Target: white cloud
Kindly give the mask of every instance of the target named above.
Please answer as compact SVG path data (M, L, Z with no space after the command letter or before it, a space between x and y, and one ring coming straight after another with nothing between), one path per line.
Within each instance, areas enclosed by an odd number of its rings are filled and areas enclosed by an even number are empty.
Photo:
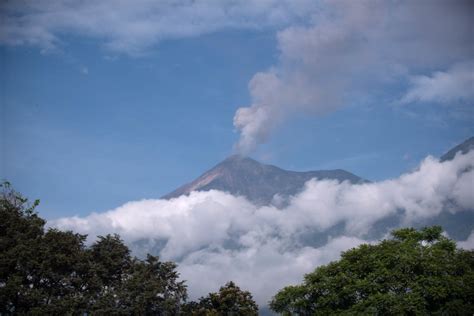
M286 25L309 14L317 4L310 0L283 1L275 0L238 0L234 1L198 0L194 1L184 0L164 1L142 0L130 1L126 0L80 1L54 0L27 0L25 1L3 1L0 5L0 43L12 45L34 45L46 50L54 49L70 34L97 38L105 41L105 47L115 52L136 55L142 54L161 40L195 36L225 29L258 29Z
M474 229L469 236L465 241L461 241L456 244L461 248L468 250L474 250Z
M403 219L405 226L416 220L434 217L444 210L454 213L460 210L474 210L474 200L472 196L472 186L474 178L474 150L465 155L458 155L454 160L441 163L432 157L426 158L415 171L403 175L398 178L374 183L353 184L328 180L308 182L304 191L290 199L289 205L283 208L272 206L256 206L242 197L236 197L221 191L196 192L170 200L145 200L126 203L121 207L102 213L95 213L83 218L78 217L62 218L49 223L62 229L70 229L93 236L116 232L137 251L148 251L160 244L160 257L165 260L177 260L183 279L187 279L191 297L195 298L216 290L228 280L232 280L253 293L261 305L265 304L276 291L284 285L300 282L304 274L312 270L316 266L337 258L340 252L364 242L365 235L377 221L405 209ZM338 235L328 239L329 229L338 224L346 225L344 231ZM308 240L305 236L322 233L323 240L312 239Z
M242 133L235 149L244 153L251 151L259 144L264 142L279 123L295 113L302 112L314 115L322 115L346 105L362 103L372 99L394 101L399 98L390 94L410 78L421 93L414 92L413 97L434 94L430 96L447 102L461 99L467 94L471 97L473 88L463 92L460 87L454 87L454 83L462 82L464 87L469 84L466 78L467 69L462 69L454 74L437 75L427 84L422 80L412 78L412 74L430 73L435 69L446 69L456 63L471 59L474 54L472 17L474 13L474 4L468 1L367 1L323 1L320 9L313 14L311 26L291 26L278 33L278 43L280 51L280 62L269 70L255 74L248 87L253 101L248 107L239 108L234 117L234 126Z
M474 61L453 65L448 71L444 72L439 71L434 73L430 76L415 76L410 79L411 87L402 99L402 103L421 102L435 102L447 104L455 104L459 102L470 102L474 101Z
M268 239L263 243L258 241L254 246L238 250L221 249L217 252L207 249L195 252L182 261L179 268L182 278L187 280L189 290L192 295L201 295L215 291L229 280L235 280L240 287L250 290L260 306L264 306L277 291L285 286L302 282L304 274L313 271L315 267L329 262L338 259L340 252L368 242L355 237L341 236L331 240L325 245L319 248L307 247L283 250L284 241L273 239Z

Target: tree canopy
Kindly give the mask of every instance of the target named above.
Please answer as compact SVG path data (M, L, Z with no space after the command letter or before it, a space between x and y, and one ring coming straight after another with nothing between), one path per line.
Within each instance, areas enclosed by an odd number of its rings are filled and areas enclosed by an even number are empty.
M186 305L184 311L187 314L195 316L214 316L221 315L244 316L249 316L258 315L258 307L252 297L251 293L247 291L243 291L232 281L220 288L219 292L215 293L209 293L208 296L200 298L199 302L191 302Z
M6 182L1 184L0 213L0 315L20 314L61 315L185 315L185 308L198 305L198 303L186 303L187 289L184 281L180 281L176 263L170 262L161 262L157 256L148 255L144 261L131 256L130 251L118 235L99 236L89 248L85 244L87 236L55 229L45 229L45 221L38 216L34 209L40 201L30 203ZM248 305L257 308L248 292L242 292L234 283L229 283L225 288L229 295L224 297L220 294L210 300L213 307L217 306L218 315L230 315L226 309L243 310Z
M393 239L384 240L375 245L366 244L342 253L340 260L318 268L313 272L306 275L302 284L286 287L278 292L269 304L272 310L284 315L360 315L472 315L474 311L474 252L456 248L455 242L443 236L441 227L435 226L418 230L411 228L400 229L392 232Z

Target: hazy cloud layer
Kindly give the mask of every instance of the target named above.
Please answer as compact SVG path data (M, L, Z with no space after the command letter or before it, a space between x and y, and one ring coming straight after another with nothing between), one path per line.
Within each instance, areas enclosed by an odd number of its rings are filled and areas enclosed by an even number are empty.
M441 163L431 157L426 158L415 171L403 175L398 178L375 183L357 184L327 180L322 181L312 180L307 183L303 192L291 198L287 207L280 209L273 206L257 207L242 197L236 197L221 191L194 192L189 195L169 200L145 200L127 203L120 207L103 213L95 213L83 218L73 217L58 219L50 224L63 229L69 229L94 236L115 232L120 234L136 253L151 251L159 252L162 259L178 261L182 277L187 280L193 298L216 290L228 280L233 280L243 287L252 291L260 304L264 304L281 286L299 282L304 274L312 270L316 266L336 259L341 251L365 242L366 234L377 221L404 210L403 224L407 225L416 220L434 217L444 210L454 213L460 210L474 210L472 187L474 180L474 150L465 155L458 155L454 160ZM337 224L345 226L343 232L322 241L314 239L308 241L307 236L326 231ZM473 244L469 238L465 245Z
M367 103L371 100L388 103L396 102L398 97L392 93L407 84L412 85L402 101L409 102L413 101L450 103L462 100L473 100L472 63L468 63L474 54L474 21L474 2L468 1L322 1L320 9L313 14L311 26L291 26L278 33L278 43L280 51L280 62L267 71L256 73L248 85L253 104L238 109L234 117L234 125L241 135L235 149L244 153L251 151L259 144L265 142L272 130L283 120L298 112L320 115L330 112L349 104Z
M0 5L0 43L12 45L34 45L46 50L54 49L69 35L92 37L103 40L106 48L114 52L139 55L162 40L195 36L211 32L228 29L258 29L286 25L294 21L308 16L317 3L310 0L264 0L238 0L234 1L200 0L167 0L163 1L143 0L130 1L126 0L79 1L57 0L26 0L24 1L2 1Z

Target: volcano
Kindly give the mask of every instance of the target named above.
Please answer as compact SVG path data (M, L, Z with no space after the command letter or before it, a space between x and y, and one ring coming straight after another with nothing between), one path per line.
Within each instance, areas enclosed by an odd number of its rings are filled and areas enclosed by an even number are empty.
M304 184L309 180L315 178L320 180L327 179L336 180L340 182L344 181L348 181L352 183L362 183L367 181L347 171L341 169L309 171L302 172L285 170L275 166L261 163L251 158L238 155L234 155L229 157L209 170L205 172L195 180L182 186L161 198L168 199L188 194L193 191L201 191L218 190L227 192L237 196L244 196L249 200L257 204L262 205L270 204L279 198L285 198L297 194L304 188Z

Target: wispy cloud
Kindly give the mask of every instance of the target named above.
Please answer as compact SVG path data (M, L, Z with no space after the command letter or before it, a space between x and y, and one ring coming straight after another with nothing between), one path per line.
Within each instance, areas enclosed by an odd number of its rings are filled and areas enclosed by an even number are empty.
M467 62L456 64L446 71L439 71L435 72L431 75L425 76L414 76L410 78L410 87L401 101L402 103L423 102L435 102L449 105L461 102L474 102L474 62Z
M256 206L242 197L237 197L221 191L196 192L170 200L147 200L132 202L103 213L95 213L85 217L71 217L58 219L50 224L63 229L70 229L93 236L117 232L132 246L136 253L148 251L158 252L163 259L178 261L183 278L188 280L191 295L195 297L214 291L231 278L254 293L260 304L264 304L282 286L300 281L304 273L309 272L316 266L337 258L341 251L364 242L374 224L404 210L401 220L404 225L435 217L443 211L454 213L463 210L474 210L472 187L474 180L474 150L467 154L458 156L452 161L441 162L431 157L425 159L417 170L394 179L357 185L346 182L310 180L303 191L290 199L288 206L281 208L270 206ZM332 238L327 239L330 229L340 225L345 228ZM315 238L308 241L308 236L321 233L323 240Z
M279 1L275 0L265 1L254 0L220 1L190 0L158 1L143 0L129 1L118 0L92 1L43 0L37 1L3 1L0 5L0 43L12 45L31 45L38 46L45 50L55 50L70 34L97 38L103 41L106 48L114 52L132 55L140 55L146 53L148 49L162 40L195 36L226 29L259 29L287 25L291 22L308 16L317 4L313 0Z

